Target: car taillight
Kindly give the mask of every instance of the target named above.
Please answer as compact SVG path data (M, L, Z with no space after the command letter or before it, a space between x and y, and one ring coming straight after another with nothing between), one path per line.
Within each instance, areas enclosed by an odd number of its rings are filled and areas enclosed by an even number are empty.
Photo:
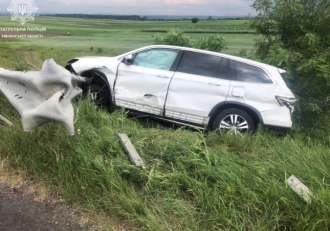
M295 98L291 98L280 96L276 96L277 101L278 101L281 106L285 106L288 107L291 113L291 115L294 111L294 105L296 101L296 99Z

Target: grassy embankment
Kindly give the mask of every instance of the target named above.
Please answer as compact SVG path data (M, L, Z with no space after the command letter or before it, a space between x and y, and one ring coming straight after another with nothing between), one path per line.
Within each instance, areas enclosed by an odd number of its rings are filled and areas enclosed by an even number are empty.
M32 133L26 133L22 131L19 118L2 98L0 103L3 114L15 122L14 128L0 127L0 155L2 159L9 159L13 168L24 170L29 175L44 183L69 201L80 205L89 212L99 214L110 219L109 226L125 224L127 230L271 230L329 230L330 226L330 186L329 137L321 141L295 134L284 137L277 137L263 133L248 137L222 136L183 129L158 130L154 121L128 118L119 110L112 114L96 110L86 102L75 105L75 129L81 129L81 134L70 138L59 124L49 124ZM123 132L128 134L147 166L144 171L130 165L126 156L115 135ZM313 191L315 198L309 206L303 201L286 185L285 180L292 174L296 175Z
M0 126L0 158L8 160L13 168L23 170L61 195L70 202L78 204L88 212L101 215L108 223L108 230L124 229L129 230L330 230L330 224L330 148L330 136L315 139L307 134L298 134L294 132L284 137L277 137L262 132L249 137L221 136L212 133L207 134L182 128L163 130L158 129L155 122L144 119L128 118L120 109L111 114L96 110L87 101L75 104L75 128L81 130L81 134L70 138L60 125L53 123L46 125L31 133L24 133L21 128L19 116L2 96L0 96L1 114L12 120L16 126L11 128L4 126ZM89 54L98 55L96 51L90 52L90 46L103 48L101 54L113 54L128 47L141 46L139 42L131 44L134 38L146 44L152 41L151 34L140 32L133 33L129 31L125 47L121 47L112 41L105 47L108 37L93 41L102 41L103 46L79 43L80 36L65 37L53 39L78 42L64 47L53 45L53 50L49 45L52 38L39 41L0 41L1 50L5 47L13 53L8 52L8 67L15 64L16 58L11 55L32 47L30 52L35 54L36 61L42 63L42 57L50 55L64 65L70 55ZM131 166L116 136L119 132L127 133L138 151L146 163L147 168L143 170ZM303 181L313 192L315 196L311 205L306 205L284 182L292 173Z

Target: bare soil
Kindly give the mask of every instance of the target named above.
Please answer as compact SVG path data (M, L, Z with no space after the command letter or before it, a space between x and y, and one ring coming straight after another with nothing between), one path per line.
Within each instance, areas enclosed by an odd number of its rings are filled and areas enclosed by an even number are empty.
M4 172L2 167L4 162L0 160L0 231L63 231L67 230L74 231L84 231L101 230L93 225L77 209L66 205L55 195L50 194L49 190L36 183L33 179L29 180L24 179L20 173L8 174Z

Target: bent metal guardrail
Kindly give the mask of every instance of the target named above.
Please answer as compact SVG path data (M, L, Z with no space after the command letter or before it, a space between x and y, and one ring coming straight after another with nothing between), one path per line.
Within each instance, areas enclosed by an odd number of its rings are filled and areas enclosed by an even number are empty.
M24 131L33 131L38 127L52 120L56 121L62 124L70 135L74 135L74 126L73 121L74 115L74 111L71 100L81 94L82 90L74 85L79 82L84 82L83 78L73 75L63 67L59 65L58 66L52 58L44 61L41 71L31 71L27 72L11 71L0 68L0 90L19 113L22 119L22 123Z

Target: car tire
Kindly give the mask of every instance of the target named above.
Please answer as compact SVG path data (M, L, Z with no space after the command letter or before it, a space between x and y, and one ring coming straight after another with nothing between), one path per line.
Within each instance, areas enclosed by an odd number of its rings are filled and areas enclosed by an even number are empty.
M213 126L212 128L222 134L224 133L241 134L245 134L250 133L255 131L255 126L254 122L249 114L242 110L234 108L230 108L232 109L227 109L219 113L215 120L214 121Z
M110 107L111 103L110 102L110 93L105 85L103 86L96 84L91 84L87 89L87 91L85 91L85 95L89 94L89 96L91 100L96 106L101 107Z

